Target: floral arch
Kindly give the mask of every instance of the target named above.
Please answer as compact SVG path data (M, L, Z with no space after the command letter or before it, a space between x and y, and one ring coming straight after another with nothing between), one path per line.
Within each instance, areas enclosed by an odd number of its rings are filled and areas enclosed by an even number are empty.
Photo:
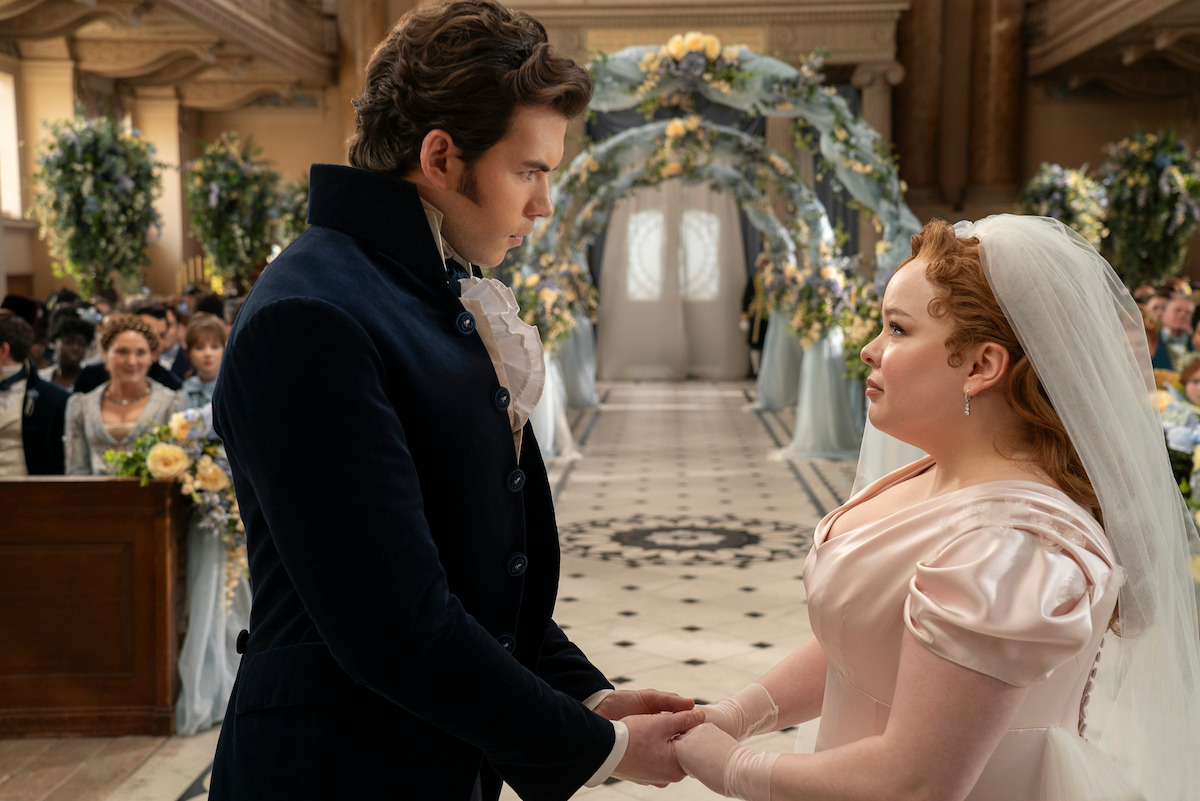
M886 142L860 117L853 114L836 90L822 85L823 54L817 53L796 68L741 46L722 47L715 36L693 32L676 36L660 47L633 47L597 57L588 65L594 80L593 111L621 111L635 108L649 116L663 108L680 115L667 122L650 122L587 148L572 163L553 189L556 217L539 222L522 256L524 284L541 283L535 299L539 321L556 313L546 305L556 296L562 306L595 304L586 268L586 247L607 222L616 201L634 189L654 185L671 177L707 182L733 193L754 226L764 234L767 254L779 280L810 287L824 280L843 286L845 276L864 284L870 276L859 269L842 276L849 263L835 250L825 209L787 161L755 138L687 115L698 97L742 112L793 119L798 143L819 153L824 163L858 205L874 213L881 236L874 255L874 278L886 280L907 251L907 240L921 226L903 201L903 188ZM827 292L792 294L791 298L814 307L794 310L793 328L819 337L835 316ZM783 221L773 212L768 189L783 199L787 212ZM553 326L561 335L570 331L570 322ZM561 297L546 289L553 286L564 288ZM569 310L562 308L559 317L570 318Z

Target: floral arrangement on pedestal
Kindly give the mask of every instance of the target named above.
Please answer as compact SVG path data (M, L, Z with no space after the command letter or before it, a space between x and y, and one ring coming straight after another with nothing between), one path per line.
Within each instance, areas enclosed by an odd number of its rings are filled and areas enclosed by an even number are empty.
M1137 133L1107 147L1109 158L1100 168L1108 198L1106 252L1114 268L1129 287L1145 283L1157 285L1180 271L1186 258L1188 240L1200 225L1200 176L1194 156L1186 144L1171 130L1157 133Z
M151 227L158 228L162 222L152 203L161 191L160 164L154 161L154 146L140 138L139 133L109 117L87 118L79 107L73 119L53 122L37 161L38 167L32 178L45 189L37 192L28 216L40 220L39 237L48 240L55 276L73 279L84 298L99 290L117 288L124 294L134 294L142 289L143 269L148 261L144 251Z
M193 501L193 523L222 541L226 549L225 581L227 595L231 595L239 582L248 577L248 569L245 533L231 479L229 466L221 440L213 433L211 425L211 405L200 409L189 409L172 415L168 423L158 425L136 439L129 450L108 450L104 457L112 475L140 478L143 486L151 479L180 481L182 493Z
M757 260L755 281L756 295L751 307L752 311L768 315L773 312L781 312L787 320L790 328L805 350L826 335L831 327L842 324L845 305L850 298L847 289L850 279L856 272L858 258L839 255L829 245L822 248L820 265L814 269L801 268L794 262L777 263L767 254L761 254Z
M298 238L309 226L307 221L308 211L309 181L305 178L283 184L280 190L277 201L277 215L274 222L274 244L272 250L272 258Z
M205 147L201 155L186 166L184 181L185 194L191 214L191 233L199 241L214 272L237 294L243 294L252 280L254 273L270 254L274 236L275 219L278 215L277 200L278 175L257 158L260 150L254 147L249 139L243 143L235 132L226 132Z
M1060 165L1043 162L1038 171L1023 188L1017 200L1022 213L1055 218L1079 233L1097 249L1108 232L1105 223L1108 203L1106 191L1101 183L1087 175L1087 165L1074 169L1065 168Z

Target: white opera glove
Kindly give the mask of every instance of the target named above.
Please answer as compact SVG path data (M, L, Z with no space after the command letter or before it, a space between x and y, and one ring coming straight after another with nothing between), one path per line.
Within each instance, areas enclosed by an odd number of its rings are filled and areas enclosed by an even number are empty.
M740 743L751 736L774 731L777 723L779 710L768 690L760 684L753 683L730 698L712 705L703 705L696 707L705 711L705 721L716 726Z
M721 795L746 801L770 801L771 795L770 783L772 769L780 754L757 752L741 746L726 733L711 724L705 723L690 730L674 740L675 753L683 769L701 782L709 789Z

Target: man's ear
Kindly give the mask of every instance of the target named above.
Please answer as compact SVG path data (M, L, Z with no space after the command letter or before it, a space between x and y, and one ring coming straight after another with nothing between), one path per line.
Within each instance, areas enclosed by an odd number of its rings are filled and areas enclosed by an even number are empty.
M970 370L967 375L969 385L972 395L994 387L1006 376L1011 360L1011 356L1007 349L994 342L985 342L975 347Z
M7 361L11 359L11 347L10 343L4 342L0 342L0 362Z
M458 186L459 173L461 169L460 150L455 146L449 133L441 129L434 129L427 133L422 143L420 158L420 168L427 181L439 190L448 191Z

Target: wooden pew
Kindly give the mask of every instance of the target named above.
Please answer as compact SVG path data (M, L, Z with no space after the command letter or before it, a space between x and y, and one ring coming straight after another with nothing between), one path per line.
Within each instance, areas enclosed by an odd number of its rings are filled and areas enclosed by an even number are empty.
M180 492L178 483L154 482L143 488L136 479L93 477L32 477L0 480L0 737L61 736L170 735L174 726L174 704L178 691L177 662L186 590L182 552L190 503Z

